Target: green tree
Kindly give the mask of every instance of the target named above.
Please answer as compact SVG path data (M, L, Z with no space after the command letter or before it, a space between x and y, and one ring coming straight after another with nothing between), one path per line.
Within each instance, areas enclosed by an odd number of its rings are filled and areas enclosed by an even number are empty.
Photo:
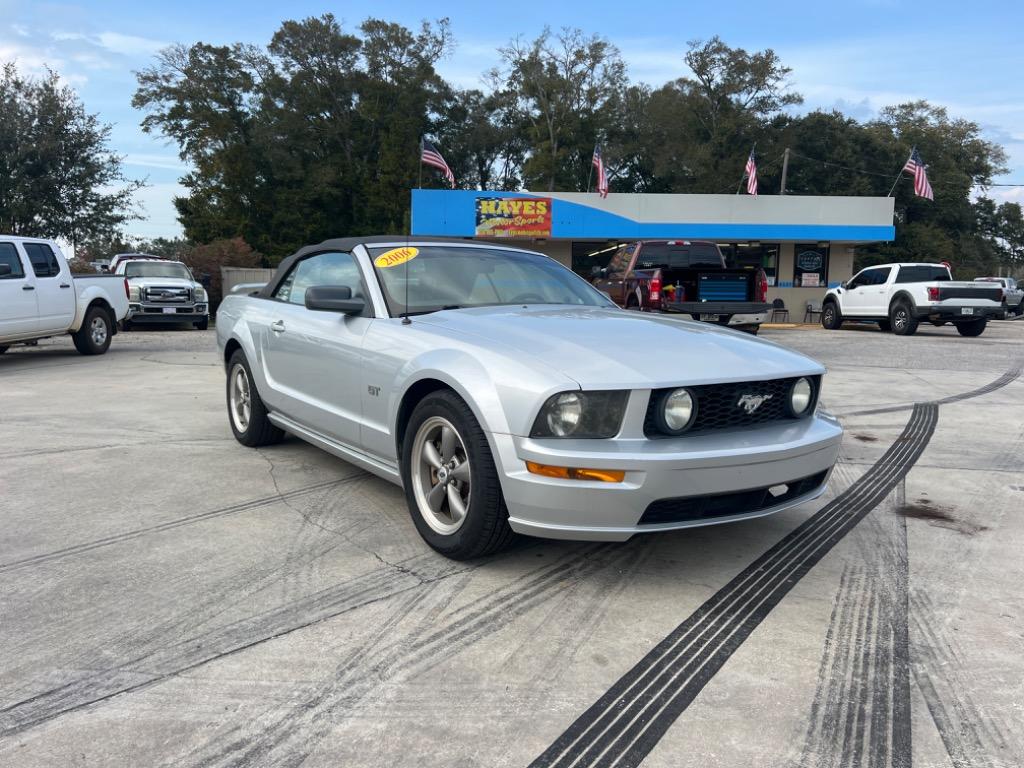
M140 218L134 196L145 183L127 179L123 172L122 158L109 149L110 126L100 122L96 115L88 113L72 88L62 84L57 74L51 70L41 78L22 77L13 64L6 64L0 72L0 231L21 235L61 238L74 242L115 234L126 222Z
M516 39L499 51L505 65L504 70L495 69L488 74L495 91L507 90L514 95L524 124L528 126L529 153L522 169L524 183L530 188L584 190L590 175L591 159L595 142L602 140L610 128L614 106L622 97L627 84L626 68L617 48L599 36L587 36L580 30L566 28L556 35L546 28L541 35L529 43Z

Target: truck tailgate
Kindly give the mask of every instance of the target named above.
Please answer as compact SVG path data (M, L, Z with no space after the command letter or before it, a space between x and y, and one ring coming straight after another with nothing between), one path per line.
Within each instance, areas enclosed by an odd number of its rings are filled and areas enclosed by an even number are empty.
M1000 304L1003 297L1003 289L999 286L947 285L939 285L939 301L953 300L958 301L967 300L982 301L987 300Z

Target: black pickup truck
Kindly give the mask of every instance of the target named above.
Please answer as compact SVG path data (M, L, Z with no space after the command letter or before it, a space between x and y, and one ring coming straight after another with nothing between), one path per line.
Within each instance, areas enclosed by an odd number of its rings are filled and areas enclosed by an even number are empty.
M694 320L710 320L721 324L741 326L754 330L762 323L767 321L771 306L766 300L767 278L762 269L729 269L720 248L713 242L685 240L645 240L619 247L606 268L595 267L592 273L592 283L623 308L691 314Z

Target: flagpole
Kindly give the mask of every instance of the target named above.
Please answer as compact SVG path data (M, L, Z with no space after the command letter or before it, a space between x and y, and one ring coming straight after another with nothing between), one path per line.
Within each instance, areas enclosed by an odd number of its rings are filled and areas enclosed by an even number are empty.
M740 191L742 187L743 181L748 175L746 171L746 165L744 166L745 170L738 184L736 195L739 195ZM756 140L752 147L750 155L754 155L753 154L756 148ZM748 162L750 156L748 154Z
M423 156L423 137L421 133L419 148L419 155L417 159L418 171L418 177L417 188L422 188L422 178Z
M886 197L891 197L895 189L902 177L906 164L906 160L903 167L902 166L897 177L889 191ZM910 157L913 157L914 153L916 150L916 145L912 150Z
M589 164L588 179L587 187L586 192L589 193L590 191L591 184L594 165L593 160L593 155L592 153L591 163ZM594 152L596 152L599 146L596 143Z

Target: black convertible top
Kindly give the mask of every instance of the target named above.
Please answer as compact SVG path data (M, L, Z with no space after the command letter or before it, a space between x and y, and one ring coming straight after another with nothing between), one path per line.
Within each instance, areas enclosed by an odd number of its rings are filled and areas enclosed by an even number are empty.
M295 262L311 254L330 251L349 252L358 245L370 246L382 243L453 243L465 245L472 238L452 238L398 235L377 235L369 236L328 239L318 244L306 246L281 261L273 277L257 294L264 298L271 298L281 281Z

